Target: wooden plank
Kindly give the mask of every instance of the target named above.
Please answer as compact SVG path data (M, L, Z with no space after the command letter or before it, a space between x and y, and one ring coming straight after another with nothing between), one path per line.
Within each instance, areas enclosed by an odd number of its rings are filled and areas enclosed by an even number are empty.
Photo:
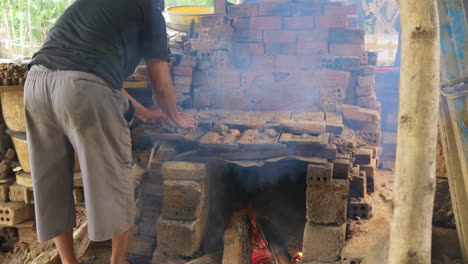
M224 251L223 255L222 264L246 264L251 263L250 259L252 248L250 237L250 230L248 218L244 209L240 211L236 212L231 216L227 227L224 234Z
M460 135L455 132L457 131L453 126L453 121L450 115L450 104L448 103L446 98L442 97L441 101L440 116L441 117L439 129L441 136L445 161L446 165L452 203L459 239L463 257L465 261L468 261L468 177L468 173L466 170L466 163L462 159L462 150L457 142L457 136L460 141ZM465 168L461 164L465 163Z

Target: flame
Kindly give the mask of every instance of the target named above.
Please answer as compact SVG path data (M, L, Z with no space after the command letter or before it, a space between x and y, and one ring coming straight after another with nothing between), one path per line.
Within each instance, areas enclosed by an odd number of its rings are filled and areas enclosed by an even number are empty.
M301 262L303 255L303 253L301 252L297 252L296 256L291 259L291 262Z
M247 211L252 229L251 236L252 251L251 260L251 264L271 264L273 260L272 256L268 249L268 242L263 238L258 222L258 218L256 213L251 202L249 202L247 206Z

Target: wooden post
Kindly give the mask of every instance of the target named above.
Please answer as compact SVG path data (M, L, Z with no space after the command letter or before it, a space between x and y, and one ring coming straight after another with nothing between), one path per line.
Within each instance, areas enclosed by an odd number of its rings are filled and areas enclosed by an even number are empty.
M226 0L214 0L214 13L217 14L226 14Z
M435 170L439 100L440 51L438 14L436 0L413 0L411 1L399 1L401 17L402 39L402 60L400 82L400 96L396 170L396 177L394 191L395 208L391 223L389 264L427 264L431 263L432 214L435 188Z

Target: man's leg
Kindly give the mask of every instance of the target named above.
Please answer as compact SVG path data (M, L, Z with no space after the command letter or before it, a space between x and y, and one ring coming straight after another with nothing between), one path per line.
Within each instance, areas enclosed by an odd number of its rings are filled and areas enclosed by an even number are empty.
M129 242L129 238L132 231L132 228L127 231L113 238L112 239L112 249L111 264L127 264L129 263L126 258Z
M70 228L63 233L55 238L54 237L54 241L59 252L60 257L62 262L62 264L78 264L78 260L77 259L74 251L73 240L73 230L74 229Z

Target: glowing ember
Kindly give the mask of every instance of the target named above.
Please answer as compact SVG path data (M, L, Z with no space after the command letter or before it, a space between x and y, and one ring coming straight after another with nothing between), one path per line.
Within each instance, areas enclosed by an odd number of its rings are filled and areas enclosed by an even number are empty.
M273 259L269 250L268 249L268 244L262 232L258 223L258 219L255 210L250 202L247 206L247 210L251 225L252 229L251 236L252 251L251 260L252 264L272 264Z
M303 255L303 253L301 252L297 252L296 256L291 259L291 262L301 262Z

